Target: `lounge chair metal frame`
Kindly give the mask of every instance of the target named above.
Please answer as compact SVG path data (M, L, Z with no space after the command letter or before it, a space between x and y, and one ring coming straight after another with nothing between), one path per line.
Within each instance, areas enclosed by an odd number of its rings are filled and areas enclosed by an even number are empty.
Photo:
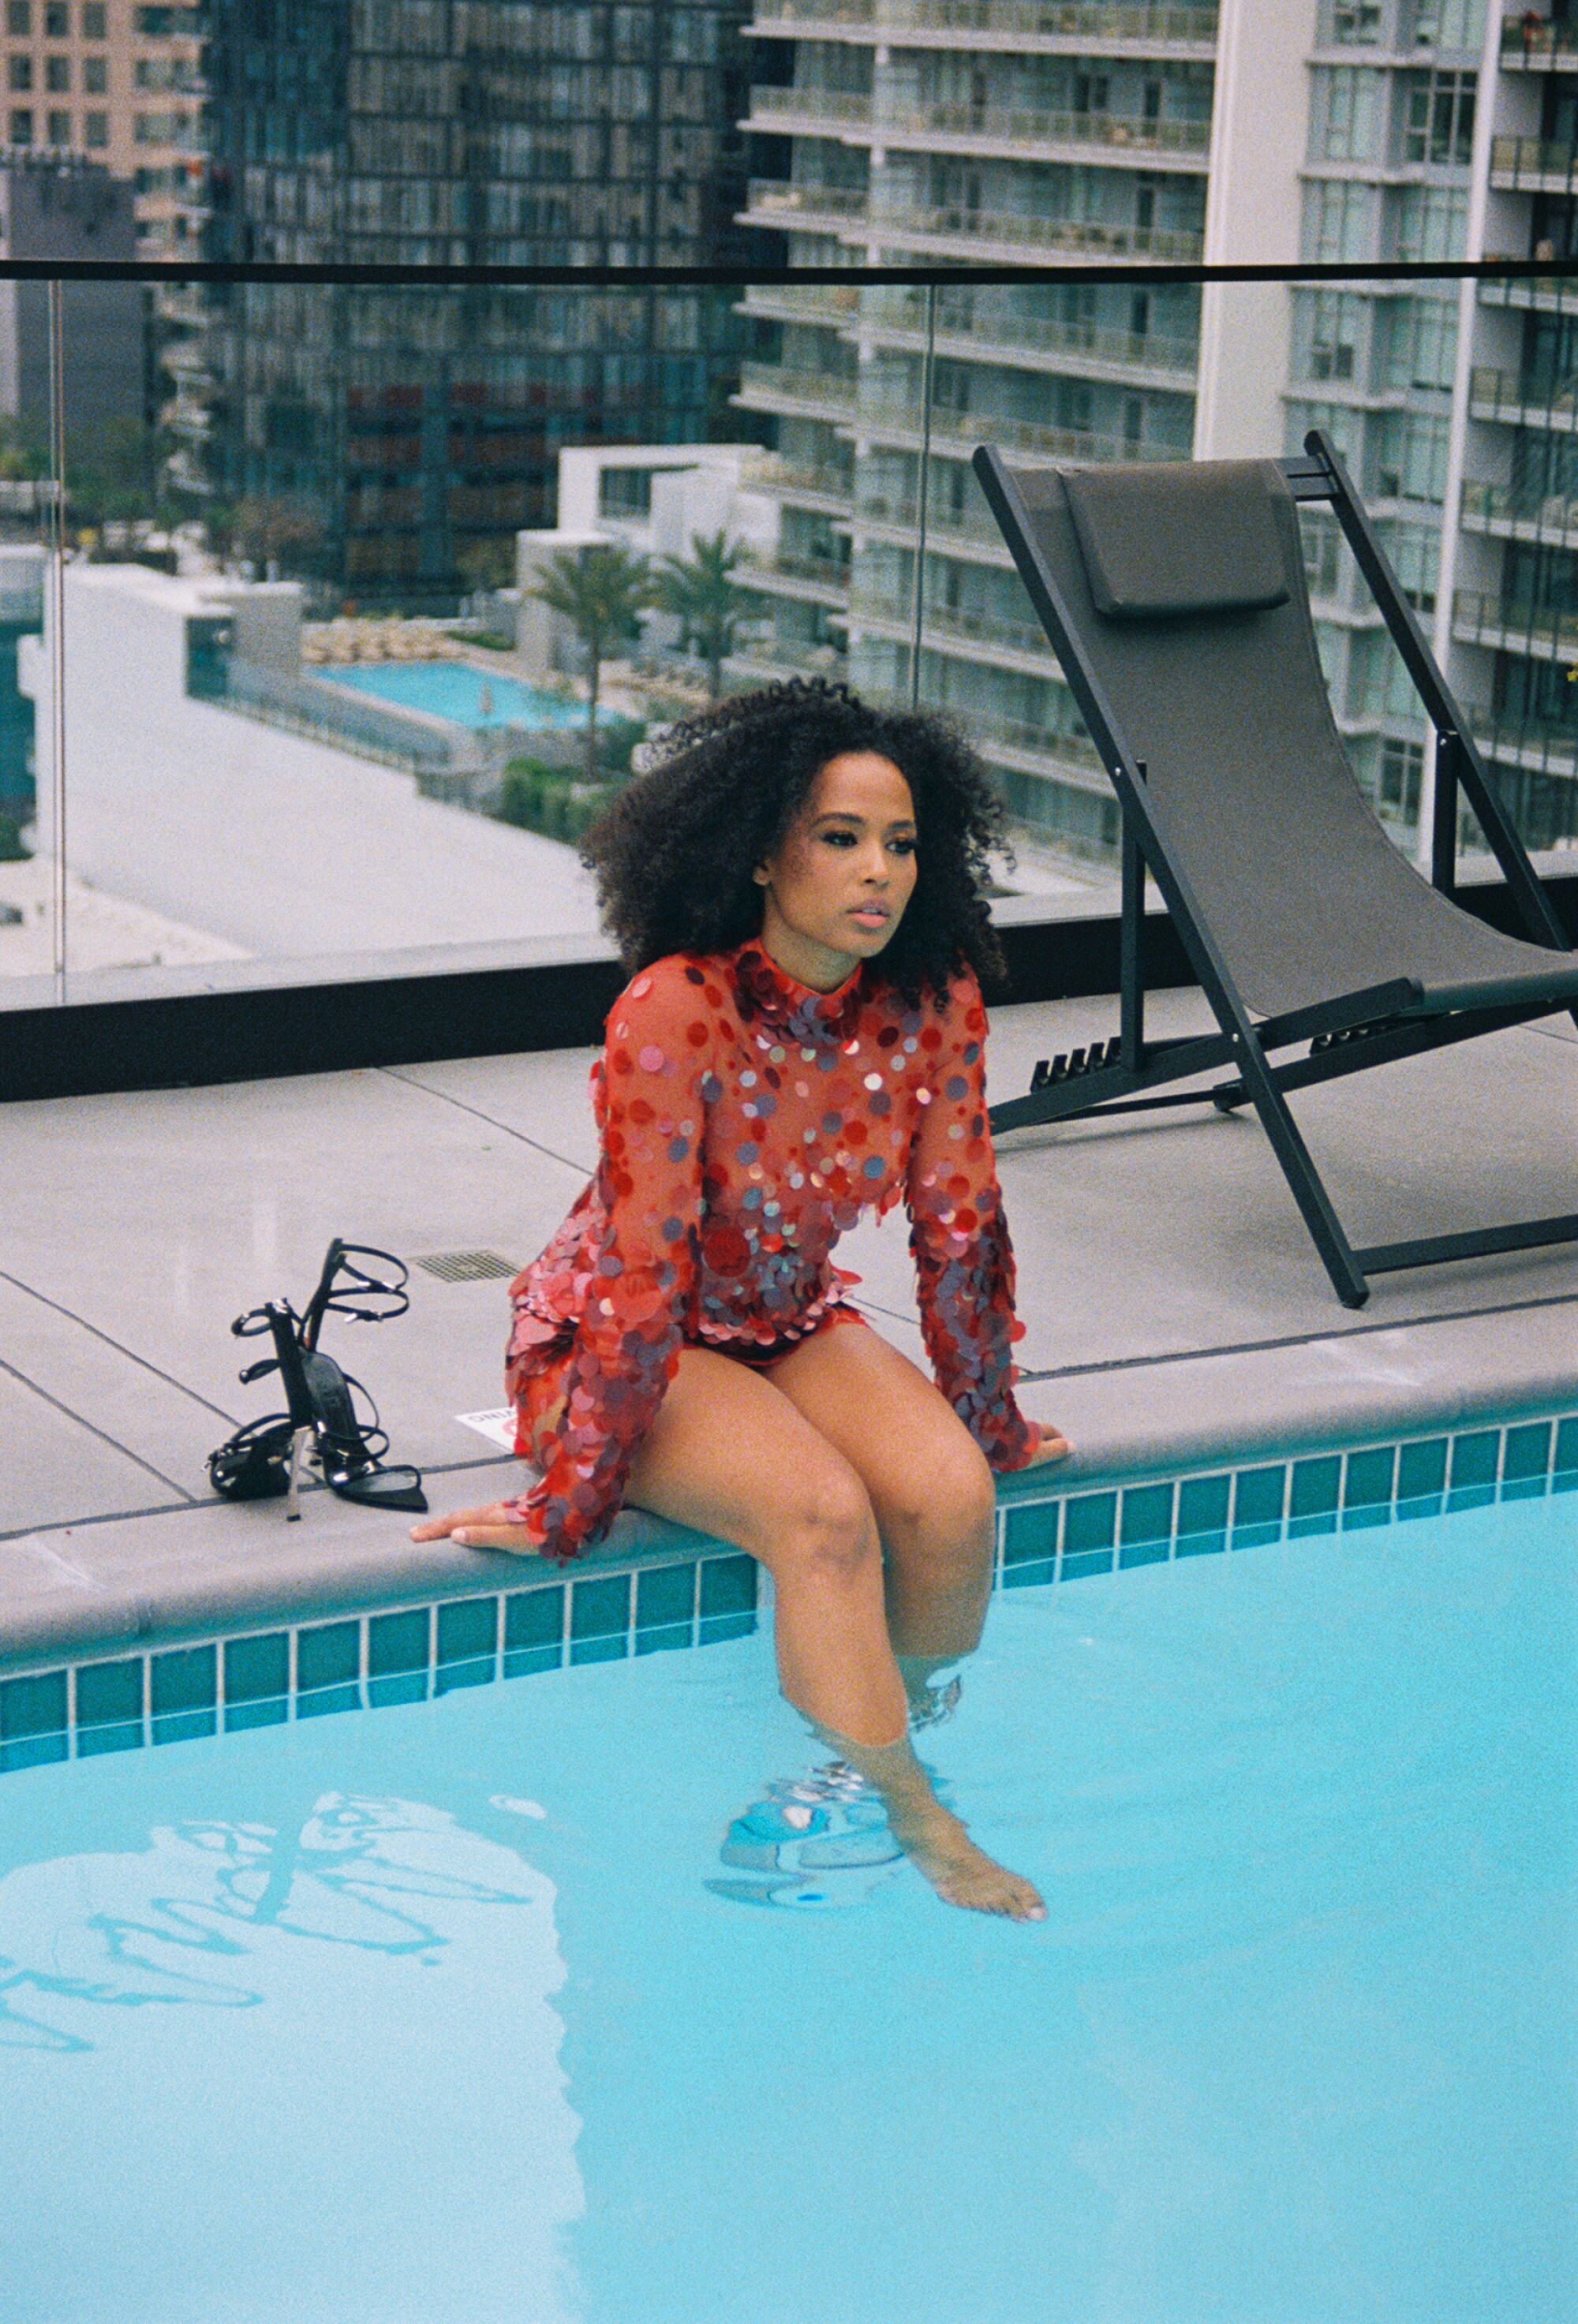
M1210 1102L1223 1113L1253 1105L1335 1290L1346 1306L1363 1306L1374 1274L1578 1240L1578 1213L1357 1249L1351 1245L1287 1102L1287 1093L1562 1011L1565 999L1417 1013L1419 989L1406 978L1254 1021L1169 845L1158 801L1148 795L1145 764L1131 756L1009 469L993 447L976 451L974 466L1114 788L1121 809L1120 1028L1116 1039L1038 1065L1029 1093L991 1109L994 1133L1101 1115ZM1569 942L1502 803L1490 785L1465 719L1430 650L1330 436L1317 429L1305 437L1305 456L1277 462L1297 502L1330 503L1435 728L1436 742L1431 854L1431 884L1449 899L1455 898L1460 795L1476 815L1530 939L1566 953ZM1145 876L1154 881L1221 1029L1206 1036L1152 1039L1146 1037ZM1228 1065L1232 1076L1211 1090L1143 1093ZM1269 1053L1306 1043L1306 1056L1274 1065Z

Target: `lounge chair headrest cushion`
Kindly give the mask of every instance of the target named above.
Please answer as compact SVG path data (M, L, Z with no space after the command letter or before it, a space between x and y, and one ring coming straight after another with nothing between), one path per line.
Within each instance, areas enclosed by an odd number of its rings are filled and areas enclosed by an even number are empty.
M1269 461L1115 465L1061 471L1094 604L1102 615L1118 618L1266 609L1286 603L1290 594L1273 494L1287 494L1286 484Z

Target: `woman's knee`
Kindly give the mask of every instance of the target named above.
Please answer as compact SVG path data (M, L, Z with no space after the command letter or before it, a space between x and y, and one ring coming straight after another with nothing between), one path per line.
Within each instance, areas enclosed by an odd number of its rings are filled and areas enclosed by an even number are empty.
M774 1513L768 1562L776 1569L817 1575L845 1585L881 1563L881 1541L875 1517L866 1489L852 1468L834 1456L824 1462L801 1467L794 1477L780 1480L784 1488Z
M906 1550L934 1563L974 1569L991 1550L995 1521L995 1488L990 1466L973 1440L950 1443L932 1462L917 1465L896 1505L883 1512L884 1529L894 1549Z

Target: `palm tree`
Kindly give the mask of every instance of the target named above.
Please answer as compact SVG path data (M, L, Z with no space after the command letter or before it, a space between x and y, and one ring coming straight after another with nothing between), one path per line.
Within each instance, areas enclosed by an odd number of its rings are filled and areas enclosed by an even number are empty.
M731 576L749 559L745 548L738 542L730 544L724 528L709 538L693 533L690 558L665 557L658 581L660 604L681 622L681 650L694 650L706 666L711 699L716 701L722 690L722 663L734 650L742 613L739 591Z
M547 560L540 580L530 593L571 623L586 656L589 690L586 737L586 776L595 781L598 769L597 722L601 666L637 634L640 613L653 603L654 583L649 560L617 543L602 543L577 551L558 550Z

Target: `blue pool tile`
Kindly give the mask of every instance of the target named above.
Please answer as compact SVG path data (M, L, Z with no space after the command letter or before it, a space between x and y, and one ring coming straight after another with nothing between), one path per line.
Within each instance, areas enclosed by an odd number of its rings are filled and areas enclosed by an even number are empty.
M1547 1421L1508 1427L1505 1434L1501 1476L1501 1496L1503 1499L1527 1499L1545 1494L1551 1467L1553 1425Z
M484 1655L447 1662L437 1667L433 1674L433 1693L436 1698L457 1690L494 1683L498 1674L498 1657L491 1652Z
M1004 1590L1049 1583L1055 1579L1057 1569L1056 1558L1023 1559L1012 1564L1005 1563L1001 1577L1001 1586Z
M363 1692L359 1683L348 1682L309 1690L299 1690L295 1701L296 1716L299 1720L354 1711L363 1707Z
M758 1600L758 1572L756 1562L746 1554L733 1555L702 1561L698 1598L698 1612L704 1619L750 1614L753 1619ZM743 1630L730 1635L746 1635Z
M1262 1545L1276 1541L1280 1536L1287 1480L1286 1467L1281 1463L1237 1471L1234 1478L1232 1541L1234 1549Z
M633 1650L637 1655L688 1648L693 1641L694 1625L688 1618L678 1623L644 1625L636 1629Z
M367 1668L369 1679L425 1673L429 1660L430 1631L429 1609L419 1608L371 1618L368 1624Z
M365 1698L370 1707L387 1707L426 1701L434 1685L433 1674L425 1667L418 1670L392 1673L365 1681Z
M157 1745L217 1732L217 1648L214 1644L158 1654L151 1656L149 1686L152 1740Z
M297 1634L297 1689L303 1695L356 1680L360 1674L360 1629L356 1620L342 1621L300 1628Z
M1112 1571L1114 1552L1111 1549L1100 1551L1076 1553L1071 1556L1066 1550L1058 1570L1060 1581L1067 1582L1100 1573L1109 1573Z
M1351 1452L1347 1458L1344 1483L1343 1521L1344 1530L1385 1524L1389 1520L1396 1468L1396 1448L1389 1446Z
M1119 1536L1119 1565L1125 1569L1149 1563L1165 1561L1168 1556L1172 1528L1174 1489L1170 1482L1127 1488L1121 1495Z
M557 1655L563 1640L567 1589L563 1583L530 1589L509 1595L505 1600L504 1642L506 1653L521 1652L538 1653L552 1648Z
M222 1646L225 1701L224 1726L226 1732L281 1723L289 1720L290 1641L288 1633L281 1632L229 1639Z
M1224 1547L1231 1492L1231 1480L1226 1474L1185 1479L1178 1486L1176 1554L1181 1556L1220 1551Z
M1447 1468L1448 1441L1444 1436L1402 1444L1398 1450L1396 1486L1396 1515L1399 1520L1438 1515L1442 1509Z
M1115 1541L1118 1497L1114 1491L1070 1496L1066 1503L1063 1544L1066 1564L1069 1554L1081 1555L1101 1550L1111 1551Z
M693 1617L697 1589L697 1566L692 1561L682 1563L645 1569L637 1573L635 1622L638 1637L638 1652L658 1650L641 1644L642 1632L688 1630Z
M1486 1505L1494 1499L1500 1444L1500 1431L1490 1430L1460 1434L1452 1440L1449 1490L1445 1506L1453 1510Z
M701 1617L697 1625L697 1642L699 1646L753 1635L757 1626L757 1613L753 1609Z
M499 1600L494 1595L482 1598L458 1600L438 1606L437 1618L437 1662L439 1665L474 1662L493 1655L497 1643Z
M1557 1423L1553 1457L1553 1491L1567 1491L1578 1489L1578 1416L1562 1419Z
M630 1623L631 1576L627 1573L577 1582L572 1589L570 1622L571 1660L606 1659L610 1651L623 1655ZM577 1650L594 1642L618 1641L614 1647L592 1655Z
M67 1674L63 1670L0 1682L0 1771L62 1760L69 1755Z
M1289 1539L1335 1532L1341 1489L1342 1462L1340 1454L1297 1460L1291 1467L1288 1507L1287 1533Z
M561 1640L544 1646L506 1650L502 1658L503 1678L512 1679L559 1669L563 1663L563 1646Z
M1056 1556L1062 1505L1060 1499L1009 1507L1005 1513L1003 1552L1004 1584L1008 1587L1010 1570L1027 1563L1038 1563Z
M143 1724L144 1674L141 1657L85 1665L77 1672L78 1753L82 1757L141 1747L143 1739Z
M625 1657L629 1650L629 1639L623 1630L616 1635L594 1635L571 1638L568 1661L573 1665L580 1665Z
M66 1731L69 1719L67 1674L62 1670L0 1682L0 1740L13 1740Z

